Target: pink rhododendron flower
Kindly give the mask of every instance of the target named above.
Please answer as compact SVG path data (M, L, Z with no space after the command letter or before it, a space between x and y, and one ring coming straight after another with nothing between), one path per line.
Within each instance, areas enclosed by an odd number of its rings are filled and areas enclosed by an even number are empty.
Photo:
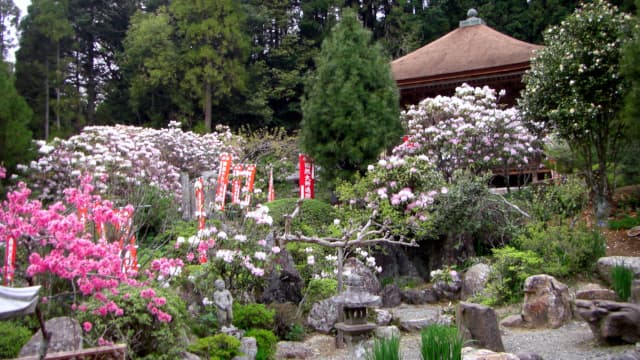
M87 321L83 323L83 328L85 332L87 332L91 331L92 327L92 323Z

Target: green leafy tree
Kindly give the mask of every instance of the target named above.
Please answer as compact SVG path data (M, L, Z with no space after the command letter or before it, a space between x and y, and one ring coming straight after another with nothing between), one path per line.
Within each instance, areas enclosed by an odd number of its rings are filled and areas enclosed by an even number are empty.
M161 8L155 13L146 13L138 12L133 16L124 43L123 63L126 68L126 74L129 86L130 100L130 105L142 124L152 122L155 125L163 125L171 112L175 110L175 99L172 95L172 88L178 88L177 62L179 58L173 40L174 28L170 22L170 17L165 8Z
M555 132L570 145L571 152L585 161L581 170L591 190L596 217L600 220L606 219L610 209L611 189L607 176L611 169L611 164L615 162L625 128L625 124L618 116L628 84L620 79L621 52L623 41L629 37L629 17L618 12L617 8L601 0L584 4L558 26L550 28L545 34L545 48L539 51L532 61L530 70L524 76L525 87L520 104L531 126L544 131Z
M184 77L182 85L192 96L200 101L204 109L205 128L210 132L212 128L212 103L231 93L234 89L241 88L245 79L245 70L244 63L248 48L248 39L242 31L243 19L235 1L227 0L204 0L194 2L190 0L176 0L171 3L170 10L176 21L176 26L183 52L181 56L184 67Z
M9 72L6 63L0 62L0 99L0 165L5 166L11 173L17 164L26 162L30 158L31 137L31 133L28 128L28 124L31 118L32 113L26 102L17 92L13 82L13 78Z
M382 151L398 141L402 133L402 128L399 118L398 92L391 74L388 59L383 56L381 47L372 41L371 32L365 30L351 11L344 11L342 18L322 45L322 50L316 59L317 69L313 75L309 77L302 104L303 118L301 133L302 148L322 167L323 175L326 179L342 178L347 180L356 172L364 172L368 164L376 160Z

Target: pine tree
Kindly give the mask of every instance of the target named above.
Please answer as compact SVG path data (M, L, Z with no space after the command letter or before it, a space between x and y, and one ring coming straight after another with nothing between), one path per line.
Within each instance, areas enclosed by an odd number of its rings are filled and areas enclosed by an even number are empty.
M322 174L327 180L336 178L348 179L357 172L364 172L367 166L377 159L381 152L399 140L402 132L399 116L398 92L390 70L389 60L383 56L381 47L372 41L371 32L364 29L351 10L345 10L340 21L332 30L329 36L323 43L321 51L316 60L317 70L308 80L302 105L303 117L301 133L302 147L322 168Z

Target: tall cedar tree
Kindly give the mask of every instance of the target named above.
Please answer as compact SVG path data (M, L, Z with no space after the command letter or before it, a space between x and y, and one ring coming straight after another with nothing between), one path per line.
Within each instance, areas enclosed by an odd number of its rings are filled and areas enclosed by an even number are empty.
M4 166L12 173L15 169L15 165L30 161L31 133L27 126L33 114L25 101L17 92L14 85L13 78L9 71L6 62L0 61L0 99L0 165Z
M244 63L248 54L249 40L246 35L241 31L244 20L236 2L229 0L176 0L171 3L170 10L176 20L176 24L183 48L184 79L183 86L203 105L205 118L205 128L210 132L212 128L212 105L222 97L231 94L233 90L242 87L246 76Z
M321 51L316 60L317 70L308 80L302 105L303 115L301 134L301 144L304 150L315 159L316 163L322 168L322 176L327 180L336 178L349 179L357 172L362 172L388 147L398 142L402 134L402 128L399 118L399 105L398 92L390 70L389 59L382 55L382 49L378 44L373 42L371 32L363 28L353 12L348 10L343 13L341 21L333 28L328 38L323 42Z
M628 87L620 77L621 51L624 40L629 38L629 17L620 13L617 8L602 0L597 0L579 8L558 26L548 29L545 35L545 47L537 53L531 64L531 68L524 76L525 87L520 104L527 118L535 128L555 132L568 143L574 156L584 159L583 173L591 191L596 216L603 225L609 212L612 193L608 179L621 144L621 139L626 129L618 114Z

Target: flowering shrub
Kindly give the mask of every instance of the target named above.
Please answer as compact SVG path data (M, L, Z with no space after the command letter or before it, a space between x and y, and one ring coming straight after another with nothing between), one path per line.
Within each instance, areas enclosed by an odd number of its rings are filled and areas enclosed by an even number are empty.
M61 279L69 286L65 289L47 289L56 292L67 290L71 293L71 303L63 304L83 315L81 323L85 332L90 333L96 330L95 323L104 322L109 329L112 323L125 320L115 320L130 315L130 302L138 302L143 305L136 308L135 318L149 318L143 322L147 325L153 324L158 331L167 331L167 327L174 327L174 317L178 312L171 310L165 295L158 295L159 287L165 283L170 276L177 274L182 266L182 260L162 258L153 260L150 268L140 273L134 268L126 267L124 261L125 251L120 240L127 235L120 232L133 209L129 206L123 210L115 209L112 203L94 194L91 178L87 176L80 179L80 187L65 189L65 199L45 207L39 201L30 199L31 191L24 183L19 183L15 191L10 192L0 208L0 240L5 243L11 237L17 240L17 247L29 253L25 275L39 281L46 281L52 277ZM135 347L139 338L129 338L139 333L137 329L126 332L111 332L104 330L95 337L100 345L112 340L104 334L115 334Z
M540 153L539 140L524 127L519 111L514 108L501 109L498 105L496 91L487 87L480 88L462 84L452 97L440 96L425 99L401 114L408 131L407 141L393 149L393 154L402 158L409 155L422 155L448 179L452 177L454 171L460 169L468 169L478 173L489 170L494 167L514 167L525 166L532 158Z
M447 284L451 284L459 275L457 271L452 267L444 267L446 268L433 270L430 273L430 278L433 283L439 282L443 282Z
M77 179L81 173L88 173L101 181L98 185L98 190L104 193L123 194L142 184L149 184L162 190L171 192L179 196L181 192L180 179L180 172L188 172L191 177L199 176L203 171L217 171L220 154L224 152L237 156L239 150L234 144L239 141L233 136L228 128L221 127L215 132L203 135L180 130L178 122L171 122L168 129L160 130L130 126L95 126L85 127L81 133L65 140L57 138L50 143L38 142L40 159L32 162L28 167L23 167L33 188L38 190L41 198L51 200L60 199L63 189L78 185Z
M174 359L179 358L186 345L180 335L187 329L184 320L186 318L185 305L172 289L139 287L122 284L115 293L106 293L106 300L122 311L118 313L108 313L101 316L95 316L95 312L86 309L90 308L99 308L103 302L94 297L87 303L87 307L74 307L78 319L83 325L85 341L93 345L103 345L115 342L126 342L129 348L128 352L132 359L152 358L157 359Z

